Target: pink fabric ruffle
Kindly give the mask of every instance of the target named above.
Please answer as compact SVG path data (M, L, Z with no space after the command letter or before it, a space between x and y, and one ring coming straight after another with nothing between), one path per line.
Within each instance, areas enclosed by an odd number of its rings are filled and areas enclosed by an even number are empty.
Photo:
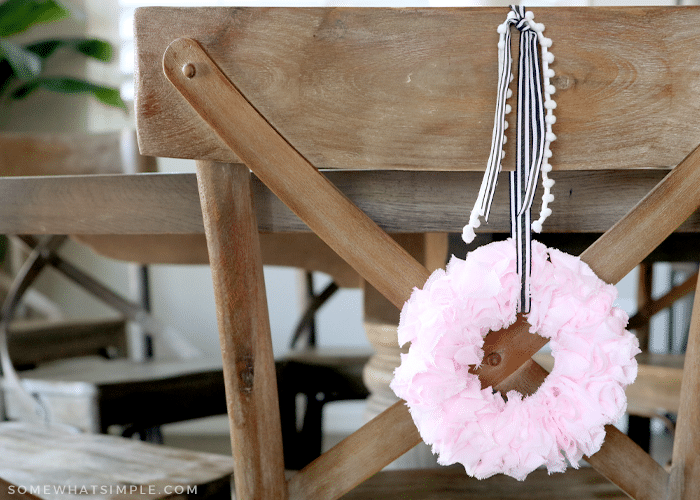
M605 436L604 425L616 422L626 411L625 387L636 379L637 365L634 357L639 351L637 338L626 330L627 314L612 305L617 296L616 288L603 282L580 259L532 241L531 311L528 315L531 331L549 339L555 359L554 369L535 394L524 398L514 390L507 394L507 401L490 387L482 391L478 378L468 372L470 365L479 365L483 358L483 339L489 331L502 329L515 322L520 283L516 270L514 241L509 240L483 246L469 253L465 261L454 257L445 270L439 269L433 273L422 289L415 289L403 308L398 333L400 346L410 341L410 349L395 372L391 387L398 396L406 401L414 421L424 441L432 446L440 464L462 463L469 475L482 479L500 472L521 480L538 467L545 464L550 473L565 471L567 459L576 468L583 455L591 455L600 449Z

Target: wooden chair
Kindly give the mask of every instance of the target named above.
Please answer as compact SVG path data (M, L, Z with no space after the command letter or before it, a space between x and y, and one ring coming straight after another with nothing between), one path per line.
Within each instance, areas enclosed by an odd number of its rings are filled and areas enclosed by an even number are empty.
M249 169L392 304L400 308L414 287L423 285L429 273L381 231L375 221L389 230L443 230L452 218L454 232L466 221L466 200L475 197L478 177L454 171L483 169L488 153L496 72L495 27L504 20L506 9L421 10L305 9L201 9L143 9L137 12L137 121L142 154L197 158L199 187L216 292L239 498L339 498L420 441L404 404L397 403L286 482L283 474L266 311L260 271L257 210ZM697 84L688 56L697 50L693 28L700 14L698 8L548 9L541 12L554 45L558 112L556 154L558 204L548 232L606 232L580 256L606 281L616 283L676 229L695 231L700 193L699 134L688 113L698 106L694 90ZM604 446L588 462L633 499L692 498L698 490L697 454L698 382L697 352L700 316L697 298L684 374L673 467L669 473L611 425ZM482 366L478 372L484 385L531 393L548 374L529 358L545 344L520 321L506 331L489 334L484 350L500 354L501 363ZM369 183L384 206L365 214L332 184L353 175L353 198ZM496 199L489 230L507 230L506 202ZM578 474L569 472L549 479L562 488ZM360 169L323 175L318 169ZM637 188L647 196L631 195Z
M237 498L339 498L420 441L405 406L399 402L285 482L258 236L258 228L304 229L304 225L283 211L271 211L278 197L394 305L400 308L414 286L422 286L429 272L382 231L460 231L481 176L489 148L491 128L472 125L491 122L496 70L494 27L505 18L505 9L420 10L306 9L152 9L138 10L136 23L138 48L137 109L140 147L144 154L198 158L198 184L216 290L229 413L232 422ZM694 31L700 12L695 8L630 8L626 9L547 9L544 21L555 46L559 110L556 175L559 205L547 229L556 232L606 232L581 255L604 281L617 282L678 227L681 233L697 231L700 196L700 153L693 151L700 138L690 117L695 109ZM452 471L379 474L350 494L354 498L410 494L423 499L437 492L462 498L466 492L490 493L497 498L515 498L535 483L561 497L607 495L616 487L636 499L692 498L698 490L697 457L698 340L700 299L696 300L683 383L673 466L669 473L612 426L602 449L587 461L616 485L603 486L587 468L516 484L498 479L479 483L449 475ZM157 179L129 176L98 178L1 180L0 230L10 233L200 233L201 223L190 207L173 207L170 220L154 222L109 199L94 208L88 221L74 221L75 200L96 192L124 193L144 211L187 191L194 197L192 177L175 175ZM485 385L531 393L547 375L530 357L544 344L521 321L506 331L488 335L485 352L499 352L501 363L482 366L479 375ZM495 201L489 230L508 231L505 196ZM72 200L40 200L46 185L69 190ZM34 212L11 218L25 199L32 199ZM360 172L320 172L315 168L360 168ZM261 181L275 193L259 189Z
M404 404L396 404L286 482L283 473L265 303L261 278L257 220L248 168L387 299L400 308L414 287L421 287L429 274L371 220L383 210L391 215L374 219L390 230L435 230L439 223L420 228L417 218L437 205L442 223L453 217L457 229L466 219L464 194L476 195L476 178L454 170L480 170L485 163L490 140L491 123L496 72L495 27L505 18L506 9L423 10L245 9L141 9L136 16L139 143L143 154L197 158L198 181L216 291L239 498L338 498L420 441ZM696 51L693 29L700 12L697 8L621 9L546 9L543 20L555 45L559 114L556 149L558 207L548 231L606 232L580 256L606 281L616 283L678 227L688 232L698 221L692 216L700 202L700 171L697 128L687 116L697 105L696 80L686 55ZM698 368L695 360L700 324L697 299L685 369L673 465L670 474L611 425L603 448L587 461L632 498L693 498L700 476L697 471ZM531 393L548 374L530 358L545 342L529 333L523 320L507 330L488 335L485 350L500 354L501 363L482 366L478 372L485 385ZM371 175L374 193L381 193L383 208L366 215L332 184L346 174L360 186ZM497 199L490 229L504 230L506 202ZM363 171L323 176L321 168L351 168ZM569 472L549 479L562 485L578 474ZM648 193L641 201L630 193L636 188ZM434 204L423 203L421 188L428 192ZM656 39L673 37L672 50ZM629 210L618 222L612 212ZM451 186L464 191L451 199Z

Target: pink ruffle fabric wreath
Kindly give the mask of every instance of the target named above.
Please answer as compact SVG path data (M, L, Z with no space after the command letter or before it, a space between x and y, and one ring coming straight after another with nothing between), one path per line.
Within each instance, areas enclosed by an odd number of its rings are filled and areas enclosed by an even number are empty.
M634 357L639 351L637 338L626 330L627 314L612 305L618 294L614 286L604 283L578 258L532 241L531 311L527 316L532 332L549 339L555 361L554 369L534 395L523 398L516 390L507 393L507 401L490 387L482 390L478 376L469 373L470 365L480 365L483 358L483 340L487 333L505 328L514 323L521 282L516 271L516 254L513 239L481 246L468 254L465 260L453 257L445 270L439 269L433 273L422 289L415 289L403 308L398 330L399 344L412 343L395 372L391 387L397 396L405 400L423 440L431 446L441 465L462 463L469 475L482 479L501 472L522 481L531 471L544 464L551 473L566 470L565 457L575 468L584 454L591 455L600 449L605 436L604 425L617 421L626 410L625 387L636 379L637 365Z

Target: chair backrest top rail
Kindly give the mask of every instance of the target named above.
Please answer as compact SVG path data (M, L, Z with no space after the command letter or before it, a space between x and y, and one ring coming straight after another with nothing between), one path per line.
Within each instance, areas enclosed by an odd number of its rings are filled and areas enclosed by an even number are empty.
M142 154L233 162L238 161L163 76L161 59L169 43L182 36L196 39L247 98L298 151L318 168L433 170L484 170L488 158L495 105L498 36L496 29L509 11L503 8L424 9L253 8L176 8L146 7L136 13L136 114ZM696 27L700 22L700 7L629 7L621 8L533 8L553 44L557 112L553 165L556 170L656 168L673 167L700 142L700 123L691 119L699 111L700 60L695 56L700 48ZM509 136L504 169L512 169L515 141Z

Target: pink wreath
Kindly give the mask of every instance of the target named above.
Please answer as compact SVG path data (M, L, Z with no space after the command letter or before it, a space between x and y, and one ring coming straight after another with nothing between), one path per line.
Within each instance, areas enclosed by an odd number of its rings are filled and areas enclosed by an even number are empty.
M600 449L605 436L604 425L616 422L626 411L625 387L636 379L637 365L634 357L639 351L637 338L626 330L627 314L612 305L617 296L616 287L603 283L581 259L532 241L531 311L527 316L532 332L549 339L555 361L553 370L535 394L524 398L516 390L507 393L507 401L490 387L482 390L478 377L468 372L471 365L479 365L483 358L483 339L489 331L499 330L514 323L521 282L516 271L514 242L510 240L481 246L468 254L465 260L453 257L445 270L436 270L422 289L415 289L403 308L398 331L400 345L412 343L395 372L391 387L397 396L405 400L423 440L431 446L441 465L462 463L469 475L482 479L501 472L522 481L536 467L545 465L550 473L565 471L567 458L575 469L583 455L591 455Z

